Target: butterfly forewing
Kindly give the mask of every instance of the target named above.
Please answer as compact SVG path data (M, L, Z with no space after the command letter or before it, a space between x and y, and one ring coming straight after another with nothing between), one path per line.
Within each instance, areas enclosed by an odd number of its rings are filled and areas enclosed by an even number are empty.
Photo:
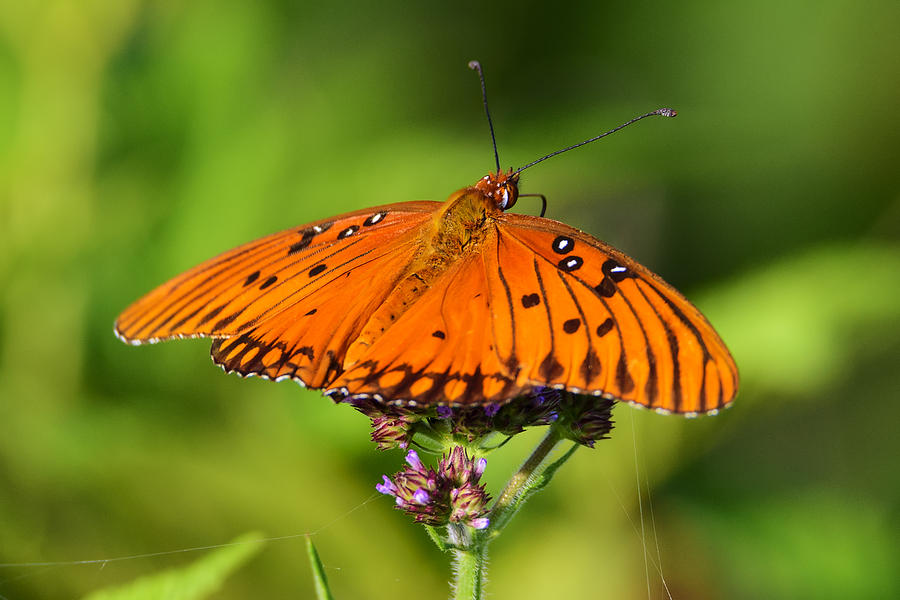
M229 337L254 329L323 288L333 286L334 296L328 311L348 310L354 299L340 293L339 278L359 267L373 262L374 257L389 254L388 242L399 240L422 225L440 203L432 202L410 202L358 211L274 234L231 250L205 262L154 290L133 304L120 315L115 328L118 336L128 343L148 343L178 337Z
M492 287L492 303L506 308L494 311L498 353L515 356L527 379L535 383L559 385L575 391L600 393L663 411L682 413L703 413L717 410L732 400L737 388L737 369L726 347L702 314L679 293L660 278L619 251L567 225L546 219L503 213L499 223L500 236L495 267L503 285Z

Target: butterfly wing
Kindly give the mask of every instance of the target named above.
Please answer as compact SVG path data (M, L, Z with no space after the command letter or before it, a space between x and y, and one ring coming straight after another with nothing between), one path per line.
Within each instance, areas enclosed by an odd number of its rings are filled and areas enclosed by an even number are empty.
M488 292L488 274L484 267L483 257L477 253L471 253L454 262L366 351L333 384L328 394L353 397L372 397L395 404L410 405L462 405L503 403L529 390L531 385L520 386L509 375L510 368L500 363L493 346L491 304ZM488 236L489 240L496 237L495 232Z
M375 397L399 404L440 404L463 405L500 403L539 386L551 385L582 393L601 394L664 411L682 413L714 412L731 401L737 390L737 369L724 344L700 312L657 276L622 253L584 233L552 220L507 213L499 214L479 250L457 258L389 328L349 364L344 364L348 348L404 275L420 247L420 230L440 203L414 202L363 210L269 236L213 258L158 288L124 311L115 325L118 336L134 345L181 337L214 337L212 355L227 370L274 379L293 378L311 387L329 386L338 395Z
M575 392L602 394L664 412L696 414L713 412L730 403L737 391L738 377L735 363L721 339L703 315L676 290L625 254L578 230L552 220L504 212L500 219L496 252L485 254L489 273L496 274L489 287L493 309L495 345L502 364L518 364L517 381L564 387Z
M689 414L714 412L731 401L737 389L737 371L729 352L704 317L680 294L654 274L620 252L582 232L551 220L504 213L478 253L459 260L349 368L334 382L332 392L347 396L384 398L399 404L440 404L463 405L500 403L539 386L559 386L578 393L601 394L663 411Z
M138 344L185 337L214 337L212 355L226 370L276 379L292 377L312 387L320 387L335 373L336 361L361 326L392 289L417 250L417 232L441 203L431 202L409 202L362 210L277 233L226 252L184 273L141 298L121 314L115 325L116 334L127 343Z

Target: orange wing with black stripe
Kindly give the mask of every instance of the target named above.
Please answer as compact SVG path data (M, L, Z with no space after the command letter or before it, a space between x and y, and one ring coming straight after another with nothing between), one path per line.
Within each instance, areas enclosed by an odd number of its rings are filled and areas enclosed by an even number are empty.
M213 337L212 358L229 371L275 379L292 378L311 387L322 387L335 373L336 365L349 342L391 290L415 254L419 229L441 203L433 202L408 202L358 211L277 233L234 249L205 262L155 289L125 310L116 321L115 332L123 341L133 344L151 343L174 338Z
M519 365L518 380L562 387L574 392L600 394L664 412L695 414L715 412L732 401L738 389L737 367L724 343L700 311L665 281L623 253L581 231L552 220L507 213L502 214L496 251L486 256L488 272L497 274L491 286L495 344L502 363Z

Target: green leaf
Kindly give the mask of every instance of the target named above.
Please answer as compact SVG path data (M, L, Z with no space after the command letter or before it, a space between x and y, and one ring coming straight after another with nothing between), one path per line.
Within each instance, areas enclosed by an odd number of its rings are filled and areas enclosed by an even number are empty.
M440 534L435 527L428 525L423 525L429 537L436 545L441 552L445 552L449 549L445 539Z
M333 596L328 586L327 578L324 571L324 567L313 543L311 537L307 536L306 538L308 554L315 583L316 594L317 600L333 600Z
M88 595L83 600L193 600L207 597L219 590L225 579L234 571L260 550L261 544L252 542L261 538L259 533L247 533L237 538L228 544L212 551L202 558L185 567L169 569L153 575L142 576L134 581L123 585L102 589Z

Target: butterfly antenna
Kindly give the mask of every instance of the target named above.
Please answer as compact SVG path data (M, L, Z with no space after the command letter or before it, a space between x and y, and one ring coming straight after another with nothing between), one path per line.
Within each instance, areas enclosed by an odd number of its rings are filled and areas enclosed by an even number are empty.
M618 131L636 122L648 117L655 116L674 117L678 114L674 109L668 108L661 108L656 110L636 117L606 132L581 142L551 153L536 160L516 170L512 175L517 175L526 169L557 155L590 143L600 139Z
M484 107L485 112L489 125L495 158L496 167L498 174L500 171L500 164L493 124L489 110L488 105L485 82L482 66L479 61L473 60L468 63L469 68L477 71L480 81L481 88Z

